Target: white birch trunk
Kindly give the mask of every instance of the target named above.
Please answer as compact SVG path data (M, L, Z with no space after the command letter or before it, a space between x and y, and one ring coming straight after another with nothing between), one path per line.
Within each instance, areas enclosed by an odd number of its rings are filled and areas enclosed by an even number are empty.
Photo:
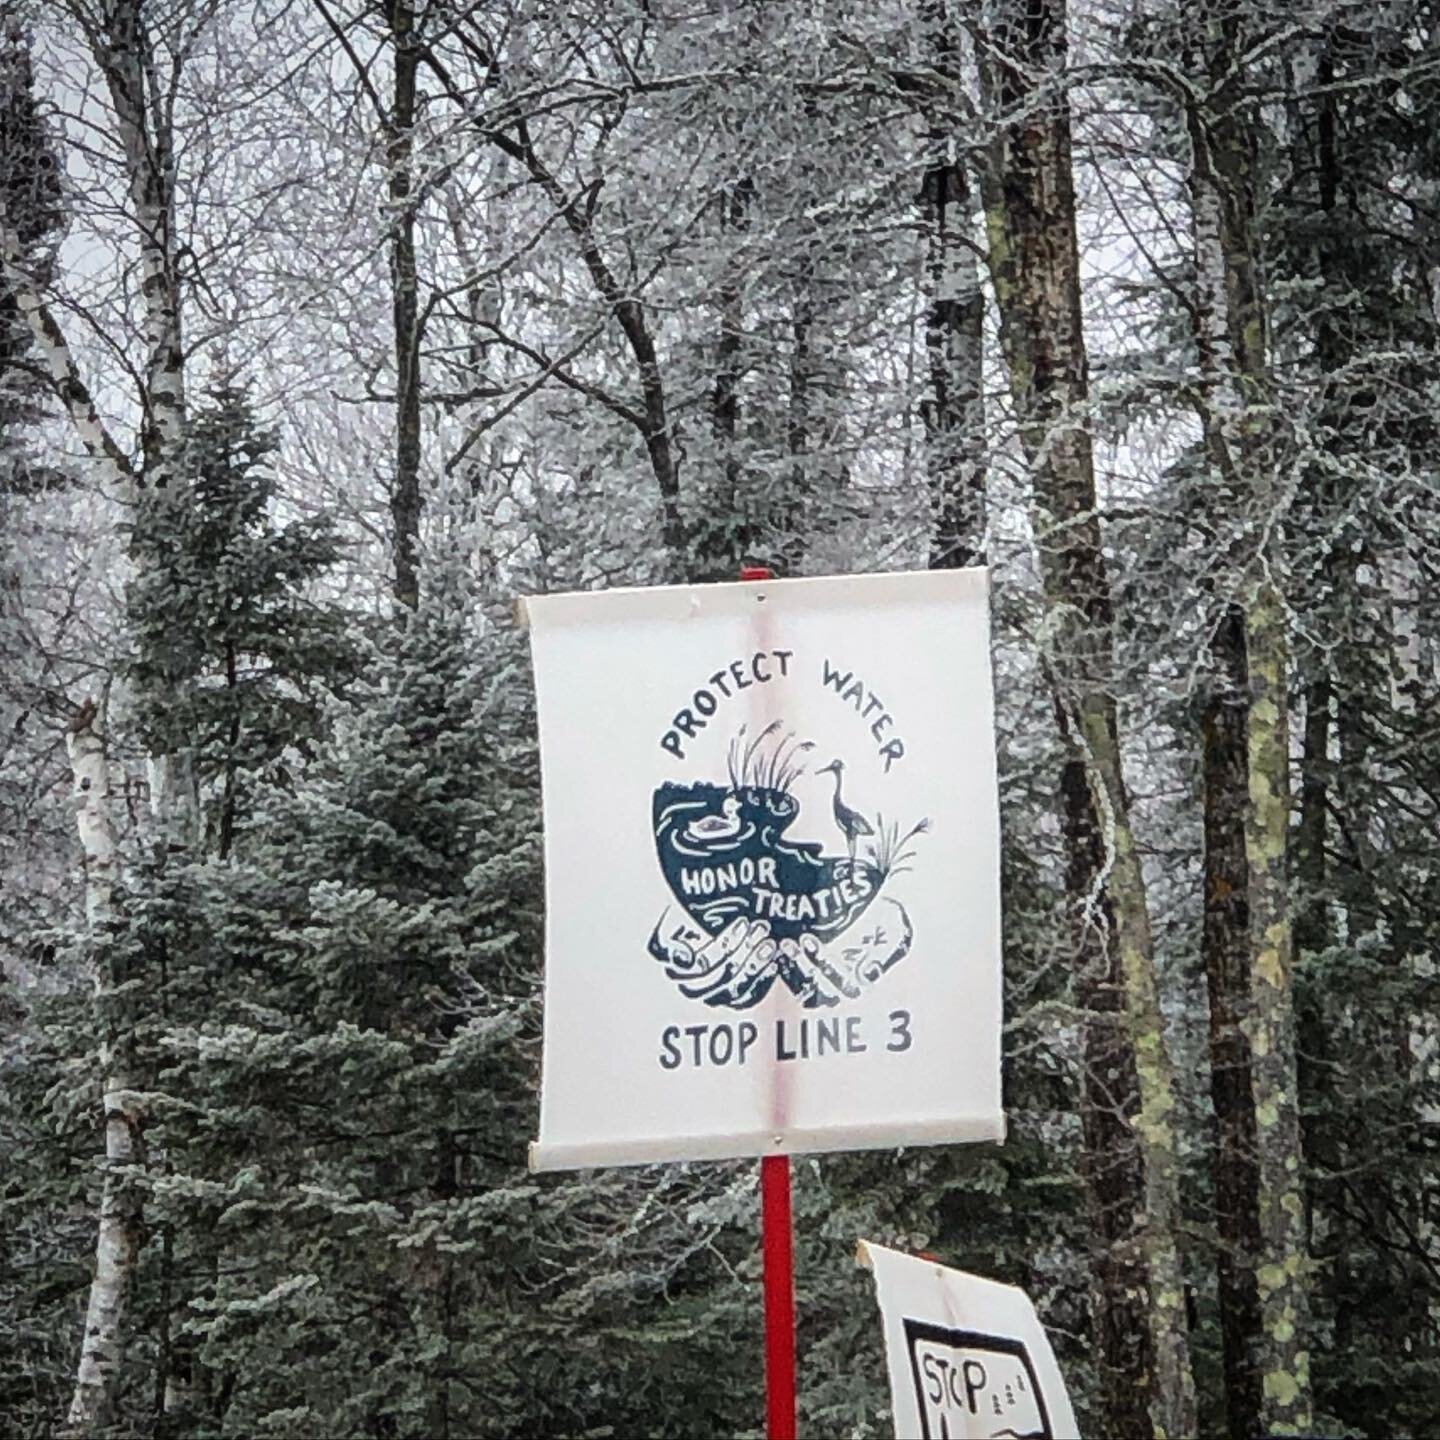
M78 434L122 502L134 506L140 489L173 495L185 433L186 415L180 285L175 258L175 175L172 134L138 0L121 0L112 14L109 34L94 37L94 54L108 85L126 170L140 261L146 351L143 404L146 417L141 435L142 471L139 476L125 451L108 431L78 370L64 334L24 266L22 250L7 216L0 210L0 265ZM158 833L181 845L193 845L198 838L198 805L191 756L186 750L150 756L147 763L151 813Z
M107 429L79 372L66 338L25 265L13 228L0 212L0 258L6 278L87 452L101 464L120 501L136 507L143 493L164 503L186 503L177 486L186 428L184 361L175 215L175 167L169 100L162 89L140 0L115 0L100 27L87 30L95 60L105 78L114 110L115 138L124 157L140 267L145 344L142 378L141 464L137 467ZM141 1244L141 1207L129 1172L144 1161L141 1133L143 1117L125 1028L110 1026L100 1053L105 1131L105 1168L97 1230L96 1262L67 1427L75 1433L95 1433L113 1419L116 1384L125 1348L128 1297ZM95 726L94 706L84 708L68 740L78 802L77 821L86 861L86 904L94 950L97 991L103 993L109 980L106 952L114 881L115 847L103 742ZM150 804L156 837L168 848L189 848L197 842L199 809L190 754L182 748L149 756ZM153 511L141 523L164 524Z
M105 1138L105 1164L95 1261L75 1386L68 1414L68 1428L78 1433L94 1433L108 1424L113 1414L116 1383L123 1359L129 1293L140 1247L138 1210L127 1190L125 1172L140 1159L137 1108L115 1046L107 1039L101 1050ZM112 916L116 863L116 846L104 742L96 724L96 706L87 701L67 735L78 831L85 860L86 913L93 951L103 957ZM97 991L104 986L103 958L94 965Z
M1391 621L1392 649L1390 664L1391 705L1399 712L1413 715L1422 674L1423 648L1419 625L1422 582L1414 559L1401 549L1380 554L1378 565L1381 581L1388 600Z
M142 17L140 0L120 0L113 11L108 43L96 46L96 58L107 82L126 164L127 182L140 258L146 353L144 373L147 409L144 443L147 486L164 489L173 478L185 428L185 398L180 289L176 260L175 165L168 107L159 86L151 40Z
M181 293L176 255L175 160L168 97L162 92L151 38L139 0L119 0L111 14L108 34L94 43L95 58L105 78L115 116L118 139L125 158L128 191L139 253L146 353L144 372L145 420L141 436L144 488L159 503L186 503L176 487L186 430L186 411ZM185 747L147 757L150 808L156 834L176 848L193 848L199 841L199 806L191 754ZM149 523L164 523L152 513Z
M14 299L22 319L29 325L39 355L57 389L78 436L91 458L100 466L106 480L123 502L133 502L135 476L128 457L107 429L86 386L81 379L62 330L42 298L24 264L23 251L3 204L0 200L0 274Z

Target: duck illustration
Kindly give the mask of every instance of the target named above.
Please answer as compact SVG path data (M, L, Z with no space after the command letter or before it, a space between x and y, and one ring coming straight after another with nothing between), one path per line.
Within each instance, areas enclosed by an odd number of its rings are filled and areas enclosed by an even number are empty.
M691 822L686 828L686 836L697 840L730 838L738 834L742 825L740 799L731 793L722 803L722 815L706 815Z
M833 813L837 825L845 836L850 864L853 870L857 838L874 835L873 828L865 817L845 804L841 795L841 788L844 763L838 758L820 769L816 774L833 773L835 780L835 792L833 800Z

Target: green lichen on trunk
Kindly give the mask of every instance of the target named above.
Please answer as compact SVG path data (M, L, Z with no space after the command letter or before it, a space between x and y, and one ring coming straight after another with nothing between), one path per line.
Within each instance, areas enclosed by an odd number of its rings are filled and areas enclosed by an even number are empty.
M1246 34L1238 24L1210 24L1197 37L1197 87L1186 108L1198 297L1196 335L1204 373L1199 403L1218 511L1245 514L1252 539L1238 565L1221 555L1215 567L1243 608L1245 738L1244 870L1249 941L1249 1040L1254 1115L1256 1286L1259 1313L1256 1358L1260 1381L1260 1424L1268 1434L1300 1433L1310 1427L1306 1242L1295 1046L1294 960L1289 865L1289 621L1279 580L1283 556L1277 527L1285 512L1279 427L1275 425L1260 258L1263 240L1256 186L1261 154L1254 114L1239 102Z
M1063 0L1002 0L995 8L992 46L982 59L984 89L999 125L982 180L989 255L1011 392L1032 483L1032 522L1040 555L1046 614L1046 661L1070 744L1085 764L1103 864L1096 878L1101 910L1113 915L1113 944L1139 1103L1131 1122L1142 1175L1136 1209L1148 1300L1150 1427L1158 1435L1175 1438L1196 1434L1196 1398L1189 1353L1183 1274L1177 1230L1180 1215L1174 1071L1165 1036L1144 875L1134 839L1123 772L1119 717L1112 696L1115 649L1112 602L1097 507L1092 441L1085 419L1089 406L1088 364L1079 299L1080 281L1066 68L1066 21ZM1097 896L1071 895L1072 904L1088 908Z
M1175 1437L1194 1434L1196 1419L1194 1386L1190 1368L1183 1268L1177 1237L1180 1210L1174 1070L1164 1032L1144 876L1131 829L1113 711L1092 697L1084 717L1084 737L1091 759L1091 783L1110 838L1111 866L1108 887L1115 909L1130 1034L1134 1050L1140 1100L1135 1126L1144 1160L1146 1219L1142 1242L1149 1274L1151 1335L1156 1367L1156 1436Z
M1264 1418L1268 1430L1277 1434L1301 1434L1311 1427L1309 1357L1305 1345L1308 1276L1296 1072L1293 934L1287 870L1290 810L1287 621L1278 587L1267 579L1248 608L1247 627L1251 697L1249 724L1249 811L1246 834L1252 923L1252 987L1251 1037L1259 1164L1259 1220L1264 1259L1256 1274L1262 1312L1261 1361Z

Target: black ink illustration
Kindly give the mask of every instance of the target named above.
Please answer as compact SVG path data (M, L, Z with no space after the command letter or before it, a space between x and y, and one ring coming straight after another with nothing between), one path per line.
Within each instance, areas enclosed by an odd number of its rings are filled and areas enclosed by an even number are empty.
M836 757L812 772L833 777L831 816L838 837L835 854L816 841L795 841L786 835L801 814L793 783L806 771L815 744L776 721L748 740L743 725L728 746L728 784L665 782L653 794L653 823L659 863L675 900L655 928L648 948L685 995L710 1005L744 1008L758 1003L778 979L808 1007L830 1006L859 994L907 955L914 937L909 916L898 900L883 893L889 882L909 869L914 839L928 829L928 819L904 830L878 812L870 817L851 802L844 759Z
M923 1440L1052 1440L1053 1432L1045 1400L1028 1349L1020 1339L951 1328L907 1317L903 1322Z

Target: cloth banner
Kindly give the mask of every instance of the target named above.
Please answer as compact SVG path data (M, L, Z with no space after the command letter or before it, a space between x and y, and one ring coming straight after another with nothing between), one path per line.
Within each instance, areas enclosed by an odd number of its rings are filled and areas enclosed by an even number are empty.
M897 1440L1076 1440L1078 1433L1071 1405L1055 1357L1031 1301L1021 1290L863 1241L858 1260L874 1272L883 1325Z
M1004 1138L999 1084L1001 1007L998 812L985 570L568 593L522 601L535 663L543 782L547 920L542 1113L531 1165L548 1169Z

